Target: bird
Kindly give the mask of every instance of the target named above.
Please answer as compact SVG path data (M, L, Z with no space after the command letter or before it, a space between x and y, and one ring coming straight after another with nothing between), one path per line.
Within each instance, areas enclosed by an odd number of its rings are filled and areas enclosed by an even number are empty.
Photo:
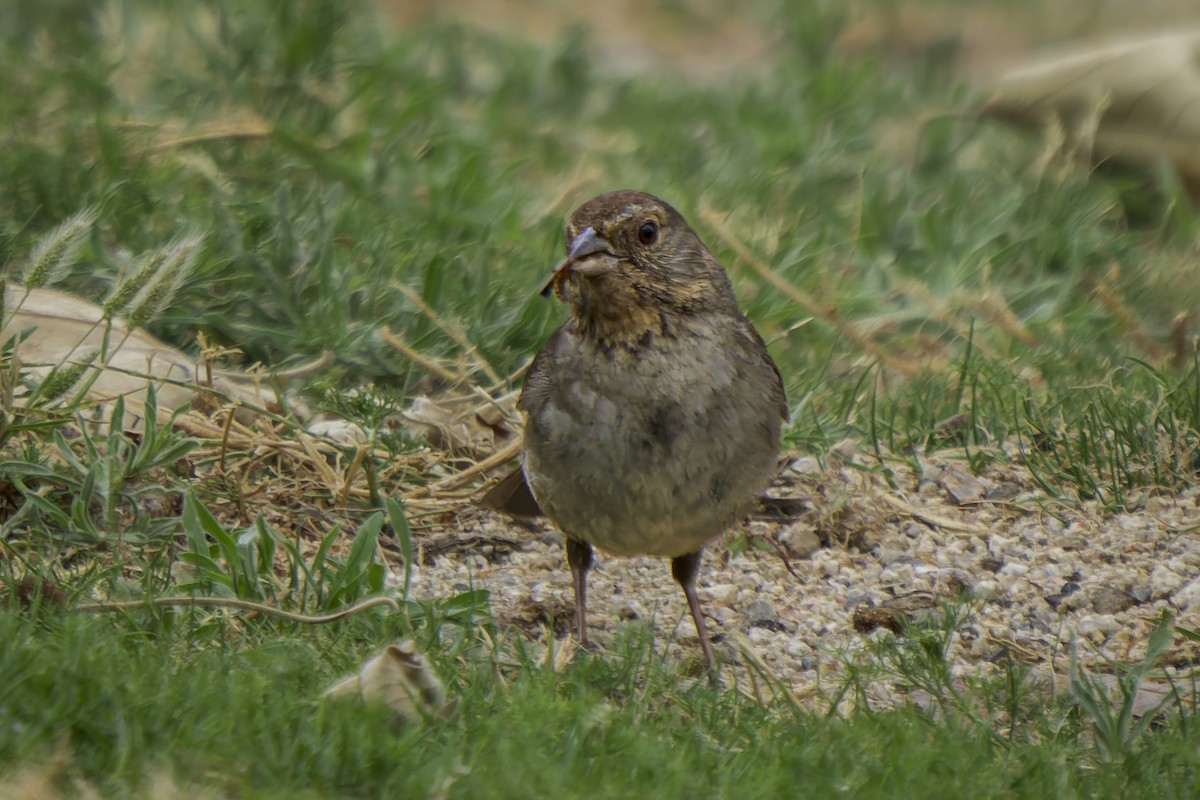
M577 641L590 648L587 626L587 578L598 549L618 556L643 555L670 558L672 576L682 589L697 632L710 679L716 675L715 657L695 585L704 547L752 509L776 474L781 428L789 415L782 380L761 336L741 310L725 270L676 208L651 194L628 189L599 194L572 211L565 229L566 256L553 270L541 293L554 295L569 308L566 321L551 334L528 368L517 405L525 420L520 472L535 504L524 502L525 511L541 510L562 533L573 584ZM500 491L513 495L512 482Z

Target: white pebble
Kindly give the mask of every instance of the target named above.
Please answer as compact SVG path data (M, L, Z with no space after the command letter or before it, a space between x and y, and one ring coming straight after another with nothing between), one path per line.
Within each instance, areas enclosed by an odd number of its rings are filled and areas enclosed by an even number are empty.
M996 573L999 578L1011 578L1026 575L1029 571L1029 567L1024 564L1009 561L1005 563Z
M732 624L737 618L737 613L730 608L723 605L718 605L710 604L706 609L707 614L717 621L720 625L725 626Z
M812 647L802 638L791 638L786 644L784 648L786 653L794 658L798 658L802 656L809 655L813 653Z
M748 630L747 637L751 643L758 645L762 645L772 640L776 635L766 629L758 627L753 627Z
M1075 625L1077 635L1093 639L1097 633L1106 637L1117 632L1122 627L1113 615L1087 615L1079 618Z
M1151 569L1149 578L1152 597L1159 598L1171 594L1183 584L1183 578L1175 572L1162 565L1157 565Z
M977 598L986 600L998 598L1002 593L1001 583L991 578L984 578L975 582L971 588L971 594Z
M738 588L735 584L727 583L713 585L708 587L705 592L712 601L716 603L727 605L734 603L738 592Z
M1200 577L1188 583L1176 591L1171 596L1171 602L1178 608L1182 610L1189 610L1200 604Z

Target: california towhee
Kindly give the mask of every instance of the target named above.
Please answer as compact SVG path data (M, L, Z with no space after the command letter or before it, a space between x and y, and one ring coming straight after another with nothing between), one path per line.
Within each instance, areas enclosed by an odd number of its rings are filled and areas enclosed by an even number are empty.
M749 511L775 474L781 424L788 414L780 376L758 333L739 308L724 270L680 214L664 201L643 192L624 190L597 196L574 211L566 228L567 254L545 286L570 306L570 317L549 339L530 365L518 405L526 417L523 471L536 503L563 533L573 578L579 641L586 646L586 580L595 547L620 555L642 554L672 557L672 573L685 594L711 675L714 669L714 656L694 584L704 545Z

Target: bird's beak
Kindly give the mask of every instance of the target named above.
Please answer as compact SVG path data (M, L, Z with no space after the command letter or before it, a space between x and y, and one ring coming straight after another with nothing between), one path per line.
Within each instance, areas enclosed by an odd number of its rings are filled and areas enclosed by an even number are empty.
M550 292L580 260L594 254L608 252L609 244L591 227L587 227L576 236L569 246L567 255L555 268L539 294L546 297Z

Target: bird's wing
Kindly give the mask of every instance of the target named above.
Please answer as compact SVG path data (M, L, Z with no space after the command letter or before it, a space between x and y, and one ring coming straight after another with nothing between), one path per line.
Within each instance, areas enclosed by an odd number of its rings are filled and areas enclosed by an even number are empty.
M554 371L553 364L560 349L567 345L569 321L558 328L548 339L535 356L525 374L521 394L517 402L517 408L529 418L534 415L546 404L553 389L552 375ZM487 492L481 500L482 504L512 515L531 517L544 515L532 493L522 467L518 467Z
M522 468L518 466L496 484L479 500L480 504L518 517L536 517L545 515L532 494Z
M755 327L743 316L743 324L736 326L736 336L742 340L740 349L744 360L756 366L769 367L768 390L784 422L789 421L790 415L780 371L768 351L764 341Z
M558 328L549 338L534 358L526 373L521 394L517 402L517 408L528 415L540 408L547 400L552 389L551 366L570 333L566 332L571 323L569 321Z

